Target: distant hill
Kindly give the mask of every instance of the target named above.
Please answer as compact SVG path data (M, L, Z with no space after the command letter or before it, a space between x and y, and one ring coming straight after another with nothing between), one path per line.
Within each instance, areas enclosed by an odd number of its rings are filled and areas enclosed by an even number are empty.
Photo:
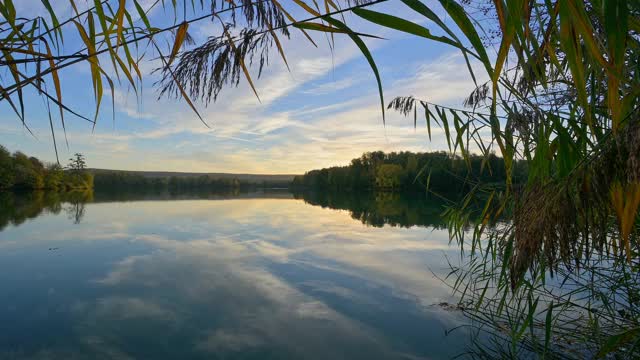
M244 174L222 173L208 173L186 172L151 171L132 171L122 170L100 169L86 169L95 175L97 174L118 172L141 176L148 178L162 178L177 177L181 178L194 177L205 175L213 178L224 179L231 179L236 178L241 181L252 183L275 182L291 182L296 175L290 174L278 174L274 175L256 174Z

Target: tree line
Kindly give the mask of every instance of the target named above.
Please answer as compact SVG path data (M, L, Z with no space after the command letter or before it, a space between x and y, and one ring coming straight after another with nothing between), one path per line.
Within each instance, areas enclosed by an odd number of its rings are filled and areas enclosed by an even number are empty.
M163 190L167 189L181 191L179 190L202 189L230 189L243 187L245 184L235 178L216 178L205 175L200 176L184 177L173 176L169 177L149 177L138 174L119 171L104 172L96 173L94 182L97 190L111 191L142 190Z
M94 180L95 188L100 191L162 191L167 190L176 192L181 191L220 190L245 190L260 188L285 187L289 187L289 182L278 182L272 181L252 182L245 180L241 180L235 177L219 177L211 175L185 176L146 176L136 173L121 171L101 171L94 174L95 178Z
M69 163L65 168L57 163L44 163L35 157L27 155L19 151L10 153L4 146L0 145L0 190L41 190L66 191L84 189L91 189L93 186L93 175L85 171L86 163L82 154L75 154L73 158L69 159Z
M338 166L310 171L301 176L295 176L291 188L298 189L355 190L423 191L427 188L432 191L443 193L461 193L468 190L477 183L492 183L497 184L504 183L506 176L503 159L492 154L488 156L470 155L466 159L443 151L419 153L407 152L397 152L385 153L381 151L363 153L361 157L353 159L348 166ZM514 174L514 179L525 179L526 173L525 163L516 163Z
M18 151L11 153L4 146L0 145L0 191L32 191L36 190L59 191L81 190L92 189L105 192L149 192L168 191L175 192L198 191L226 191L247 190L261 188L286 188L290 186L290 181L254 181L244 180L234 177L221 177L210 175L188 176L145 176L137 173L122 171L97 171L87 168L84 155L76 153L64 167L57 163L45 163L37 158Z

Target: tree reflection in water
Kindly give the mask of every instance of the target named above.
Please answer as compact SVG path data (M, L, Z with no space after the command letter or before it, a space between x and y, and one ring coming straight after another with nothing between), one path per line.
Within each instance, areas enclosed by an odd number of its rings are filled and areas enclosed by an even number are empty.
M400 227L425 226L441 229L445 226L441 216L446 204L432 196L428 197L425 193L381 192L354 192L311 191L307 192L296 192L293 197L304 200L307 204L349 211L352 218L358 220L367 225L377 227L388 225Z
M291 193L287 191L234 191L168 192L164 191L108 192L79 191L62 193L56 192L30 192L22 193L0 192L0 227L0 231L10 224L16 226L45 213L58 214L63 211L74 224L80 224L85 214L86 203L94 203L118 201L141 201L203 199L212 200L242 198L295 198L311 205L349 211L352 218L369 226L380 227L387 225L401 227L423 226L443 229L445 225L441 217L446 204L436 198L427 196L423 193L369 192L297 192Z
M45 213L58 214L63 210L67 214L70 220L77 224L81 222L85 212L85 203L93 201L93 191L77 191L61 193L59 192L46 192L42 191L18 193L10 192L0 192L0 227L0 232L10 225L17 226L30 219L35 218Z

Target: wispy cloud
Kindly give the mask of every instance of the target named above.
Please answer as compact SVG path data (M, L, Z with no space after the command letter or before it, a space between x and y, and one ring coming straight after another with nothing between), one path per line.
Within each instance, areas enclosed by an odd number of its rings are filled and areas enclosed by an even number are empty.
M91 132L90 124L72 119L66 123L70 149L60 147L62 153L79 151L86 154L92 167L157 170L280 173L301 173L313 168L344 164L363 152L376 150L395 151L407 150L420 151L446 149L446 141L437 136L429 143L425 127L419 123L415 130L412 121L392 112L387 112L387 124L383 127L378 96L373 75L357 47L346 37L336 36L336 51L332 53L326 46L313 47L297 32L293 32L292 38L284 43L291 70L287 71L281 59L273 52L268 66L260 79L254 78L262 102L257 100L246 81L242 79L238 88L225 88L217 102L207 107L197 102L199 111L210 128L202 124L186 104L178 99L157 99L157 90L151 87L155 74L146 80L144 92L137 97L132 91L117 89L114 98L116 110L115 128L111 121L110 106L104 105L95 133ZM353 25L366 31L387 37L394 41L366 40L381 70L387 103L395 96L412 95L433 102L459 106L462 100L474 87L462 57L451 50L434 56L423 42L389 30L382 31L355 18ZM34 130L41 142L35 143L15 121L0 133L0 142L50 160L54 159L46 114L41 113L31 117ZM204 22L193 28L195 36L202 39L216 31L215 25ZM94 108L88 91L86 107L90 113ZM62 138L62 129L56 124L57 137ZM412 51L400 50L398 44L406 45ZM152 61L144 64L148 70L154 67ZM316 33L319 42L327 40ZM70 72L69 77L81 75Z
M313 84L308 88L301 92L305 94L318 95L328 94L336 91L348 89L362 82L362 78L357 78L353 76L341 79L333 80L321 83Z

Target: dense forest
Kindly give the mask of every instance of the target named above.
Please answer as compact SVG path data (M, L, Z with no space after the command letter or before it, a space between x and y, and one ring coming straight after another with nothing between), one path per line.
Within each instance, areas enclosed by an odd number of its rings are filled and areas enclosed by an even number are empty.
M295 189L365 190L380 190L423 191L428 187L430 191L445 193L460 193L477 183L504 183L506 177L503 159L494 155L484 156L471 155L466 159L442 151L425 153L399 152L385 153L381 151L364 153L360 158L353 159L349 166L339 166L309 171L305 175L295 177L291 187ZM514 170L514 181L520 181L526 177L526 169L523 163L517 163Z
M0 190L41 190L66 191L84 189L89 189L93 187L93 176L89 173L85 171L85 163L82 154L75 154L74 158L70 159L69 165L65 168L56 163L46 164L34 157L30 156L18 151L12 154L4 147L0 144Z
M264 181L258 182L227 177L223 178L210 175L186 176L146 176L136 173L121 171L101 171L94 174L94 182L96 190L103 191L114 191L118 192L127 191L152 191L162 190L177 191L251 189L259 188L288 187L289 181Z

